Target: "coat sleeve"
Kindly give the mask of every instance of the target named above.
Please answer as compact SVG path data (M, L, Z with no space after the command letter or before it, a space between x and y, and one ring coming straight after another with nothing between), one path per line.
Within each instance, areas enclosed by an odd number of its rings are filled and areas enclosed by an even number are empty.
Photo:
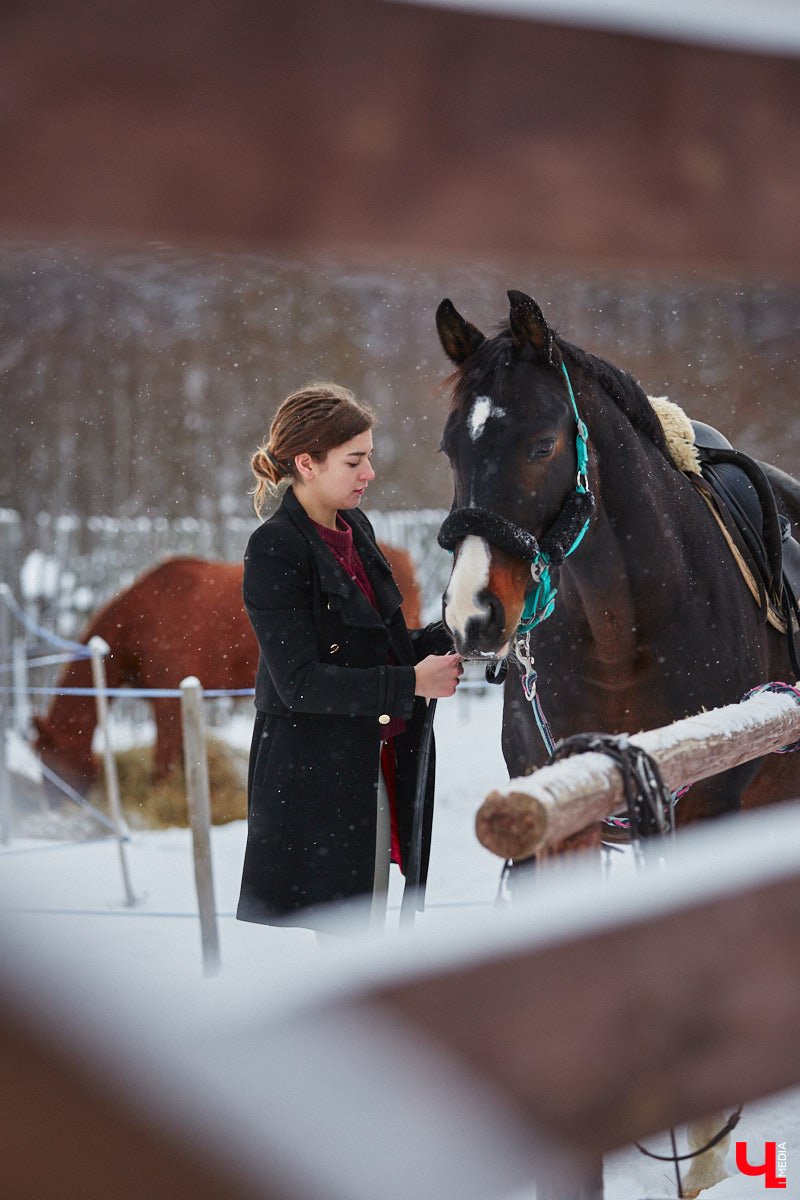
M418 662L430 654L441 655L449 653L454 647L452 636L445 627L443 622L439 621L424 628L409 630L416 660Z
M260 652L281 702L294 712L378 717L384 714L409 719L413 711L416 680L413 666L380 665L364 667L334 665L322 659L313 608L312 566L310 560L299 561L296 546L262 541L250 544L245 558L243 589L244 602L259 645Z

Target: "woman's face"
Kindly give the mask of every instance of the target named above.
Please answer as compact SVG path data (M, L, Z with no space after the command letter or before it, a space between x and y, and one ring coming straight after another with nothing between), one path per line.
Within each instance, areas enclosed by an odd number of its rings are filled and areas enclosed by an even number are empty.
M368 484L376 476L369 460L373 450L372 430L367 431L329 451L323 462L315 462L307 455L298 456L297 464L307 495L313 498L316 507L334 512L339 509L353 508L359 504Z

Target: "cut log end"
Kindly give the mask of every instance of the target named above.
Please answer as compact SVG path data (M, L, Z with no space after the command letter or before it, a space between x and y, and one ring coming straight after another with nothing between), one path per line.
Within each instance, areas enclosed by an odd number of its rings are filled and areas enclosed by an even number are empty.
M541 802L529 795L519 792L503 792L493 791L486 797L476 816L476 834L479 841L485 848L503 859L519 859L528 857L535 853L544 838L546 827L546 815Z

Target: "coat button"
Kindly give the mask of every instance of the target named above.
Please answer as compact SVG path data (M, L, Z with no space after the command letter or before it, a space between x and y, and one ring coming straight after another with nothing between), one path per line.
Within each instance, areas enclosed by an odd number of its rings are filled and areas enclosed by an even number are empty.
M340 647L338 643L332 643L329 649L329 654L334 654L339 651Z
M381 714L378 719L381 725L387 725L391 720L390 715L386 714Z

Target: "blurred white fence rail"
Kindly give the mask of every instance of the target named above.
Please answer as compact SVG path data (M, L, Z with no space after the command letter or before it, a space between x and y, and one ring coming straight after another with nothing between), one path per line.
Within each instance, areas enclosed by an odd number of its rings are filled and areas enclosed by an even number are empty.
M458 915L393 939L343 942L348 976L324 957L286 981L281 1003L269 1005L275 970L269 955L254 955L223 995L176 992L168 974L100 954L79 958L61 936L21 938L9 919L0 928L4 969L0 985L0 1052L9 1096L3 1163L8 1195L59 1195L67 1176L76 1194L277 1200L403 1200L410 1195L485 1200L487 1196L528 1196L535 1179L540 1200L591 1195L583 1180L601 1155L698 1116L800 1085L800 811L786 808L752 813L684 833L666 870L611 874L605 885L575 859L507 908ZM107 1144L137 1148L143 1167L120 1175L120 1154L98 1153ZM389 1172L399 1132L403 1135L403 1169Z
M488 794L476 816L476 833L482 845L504 859L525 859L617 811L625 803L621 774L611 758L599 752L585 752L542 768L529 776L515 779ZM648 753L657 762L667 788L674 790L791 745L800 739L800 706L794 694L763 691L745 700L678 721L669 726L633 735L628 740Z

